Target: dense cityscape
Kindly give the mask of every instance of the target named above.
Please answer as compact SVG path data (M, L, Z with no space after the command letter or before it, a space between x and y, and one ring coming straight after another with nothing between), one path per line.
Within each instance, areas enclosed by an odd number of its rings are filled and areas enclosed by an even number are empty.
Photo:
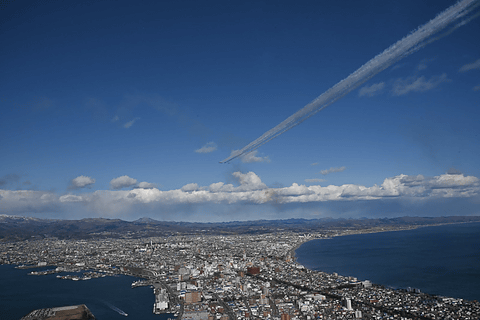
M348 231L332 231L315 233L281 232L257 235L180 235L165 237L135 238L127 233L122 239L69 240L53 238L0 243L0 263L17 265L33 276L56 273L60 281L75 281L122 274L142 278L132 283L132 288L139 286L150 286L155 297L154 313L168 313L180 319L230 320L241 319L424 319L478 319L480 315L480 303L463 299L429 295L416 289L401 290L389 288L374 284L367 280L341 275L309 270L295 261L295 249L306 241L340 235Z

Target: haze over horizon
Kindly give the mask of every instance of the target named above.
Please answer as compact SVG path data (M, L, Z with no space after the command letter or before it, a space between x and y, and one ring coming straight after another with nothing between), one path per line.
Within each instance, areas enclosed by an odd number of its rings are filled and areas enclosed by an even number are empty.
M452 5L453 1L390 1L372 1L363 3L303 1L298 4L286 1L261 3L208 1L145 2L141 3L97 1L73 3L30 1L31 6L11 1L0 12L1 66L0 89L0 214L69 219L100 217L133 220L143 217L164 220L208 222L213 221L333 217L337 218L463 215L480 215L479 125L480 121L480 53L478 42L480 19L472 20L373 77L332 106L256 150L228 164L217 163L291 115L377 55Z

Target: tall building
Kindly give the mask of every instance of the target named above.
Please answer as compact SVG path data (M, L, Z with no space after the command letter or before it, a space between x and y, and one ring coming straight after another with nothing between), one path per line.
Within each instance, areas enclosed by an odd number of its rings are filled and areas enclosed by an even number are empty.
M344 303L345 306L347 310L352 310L352 308L351 299L349 298L345 298Z

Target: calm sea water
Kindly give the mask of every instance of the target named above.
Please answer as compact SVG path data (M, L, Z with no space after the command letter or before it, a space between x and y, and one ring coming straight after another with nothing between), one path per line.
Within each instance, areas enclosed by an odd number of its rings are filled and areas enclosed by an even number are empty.
M396 288L417 288L427 293L473 300L480 300L480 223L469 223L420 228L413 230L354 235L337 237L331 239L313 240L302 245L296 251L297 261L309 269L356 277L360 280L369 280L375 283Z
M34 276L27 275L29 271L43 269L35 269L19 270L10 265L0 265L0 320L18 320L23 316L35 309L72 305L86 304L98 320L133 319L139 319L146 320L150 319L161 320L166 320L168 315L156 315L152 313L154 300L153 288L144 287L131 288L131 283L139 278L124 276L99 278L83 281L77 281L57 279L56 275ZM114 306L129 314L126 318L110 308L109 304Z

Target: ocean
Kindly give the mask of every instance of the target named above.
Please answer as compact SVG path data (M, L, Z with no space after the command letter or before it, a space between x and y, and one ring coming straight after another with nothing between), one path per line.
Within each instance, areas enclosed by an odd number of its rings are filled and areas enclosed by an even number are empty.
M131 283L139 278L127 276L119 276L77 281L57 279L56 274L36 276L27 274L33 270L47 270L45 269L15 269L13 265L0 265L0 320L18 320L33 310L42 308L84 304L88 307L98 320L133 319L152 320L166 320L171 315L155 315L152 311L155 298L151 287L143 287L131 288ZM117 308L127 313L128 317L121 315L113 308Z
M480 299L480 222L419 228L414 230L343 236L330 239L314 240L305 243L296 250L297 261L310 269L350 276L395 288L403 288L412 287L428 293L474 300ZM139 278L127 276L108 277L83 281L57 280L56 275L36 276L26 275L32 270L43 269L16 269L11 265L0 265L0 320L18 320L32 310L41 308L85 304L99 320L122 319L165 320L171 315L154 315L152 312L154 300L153 289L146 287L131 288L131 283ZM111 306L118 308L129 314L127 319L114 310Z
M312 270L318 270L330 273L336 272L341 275L355 277L361 280L369 280L374 283L394 288L416 288L426 293L471 300L480 300L480 223L465 223L419 228L411 230L352 235L335 237L330 239L317 239L302 244L296 251L297 262Z

